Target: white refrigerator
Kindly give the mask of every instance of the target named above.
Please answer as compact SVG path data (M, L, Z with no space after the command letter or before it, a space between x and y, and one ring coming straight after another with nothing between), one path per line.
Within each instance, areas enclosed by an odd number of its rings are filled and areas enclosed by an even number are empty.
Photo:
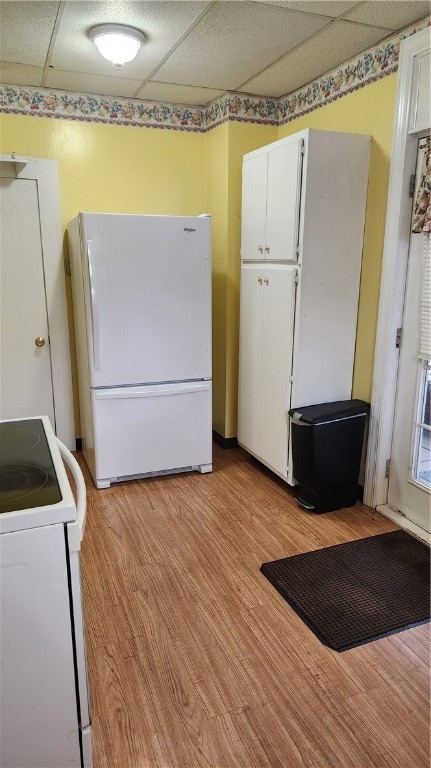
M211 220L209 216L195 217L81 213L68 225L69 237L83 452L97 488L109 487L111 483L131 478L190 470L209 472L212 468L211 298Z

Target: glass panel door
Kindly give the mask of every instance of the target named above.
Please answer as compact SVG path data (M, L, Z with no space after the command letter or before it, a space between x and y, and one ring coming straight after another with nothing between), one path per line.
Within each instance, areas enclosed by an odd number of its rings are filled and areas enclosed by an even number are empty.
M430 416L431 396L431 366L430 361L422 361L420 368L419 377L417 418L414 425L414 444L412 468L412 479L430 489L431 487L431 420Z
M430 511L430 427L429 401L430 381L430 365L418 357L420 333L420 311L422 294L423 272L424 233L411 234L410 241L402 336L399 363L397 390L387 503L392 509L401 513L412 522L428 532L431 530ZM417 169L421 170L423 150L419 149Z

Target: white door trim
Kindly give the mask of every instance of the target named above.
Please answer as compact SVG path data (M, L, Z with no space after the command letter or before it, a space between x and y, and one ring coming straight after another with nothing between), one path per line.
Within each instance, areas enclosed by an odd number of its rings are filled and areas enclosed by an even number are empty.
M53 393L56 424L54 426L57 435L68 448L75 450L75 437L71 370L67 305L59 197L57 164L56 160L6 155L0 155L0 163L10 165L11 175L21 179L35 179L37 184L39 206L41 238L51 354Z
M418 70L430 47L430 28L428 27L401 42L400 58L388 198L377 332L375 353L370 425L364 495L364 502L373 508L386 504L388 491L388 480L385 476L386 461L391 458L391 450L399 355L395 342L397 328L402 326L404 296L407 272L412 201L409 195L409 179L415 169L417 142L419 137L429 132L430 125L417 125L419 90L417 86Z

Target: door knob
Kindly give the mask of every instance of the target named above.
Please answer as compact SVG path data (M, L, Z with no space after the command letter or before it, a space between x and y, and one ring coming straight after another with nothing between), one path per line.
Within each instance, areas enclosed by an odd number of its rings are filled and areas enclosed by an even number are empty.
M38 347L43 347L45 344L45 340L43 337L39 336L35 338L35 345Z

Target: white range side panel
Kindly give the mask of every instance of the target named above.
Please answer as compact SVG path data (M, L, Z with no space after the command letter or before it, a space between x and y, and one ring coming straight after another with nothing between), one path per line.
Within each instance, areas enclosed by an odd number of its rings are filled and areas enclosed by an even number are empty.
M85 634L84 610L82 596L81 568L80 567L80 553L69 549L70 579L70 584L71 596L73 604L73 615L75 639L75 653L76 671L79 694L80 716L81 730L90 727L90 709ZM90 768L91 763L84 761L84 768ZM91 734L88 732L88 737L91 745Z
M64 528L62 524L34 528L0 535L1 567L0 589L1 635L1 728L0 765L9 768L72 768L81 766L72 641Z
M91 342L88 349L91 388L211 378L211 291L210 218L98 214L80 214L81 242L84 265L83 273L85 292L87 334Z
M309 130L305 143L306 154L303 175L303 208L301 216L300 247L300 264L295 334L292 407L351 398L364 229L371 140L369 136Z
M113 481L135 475L155 474L175 470L198 469L203 466L207 472L212 461L212 432L211 381L202 381L134 387L92 390L95 448L95 472L93 476L97 486L104 487Z

